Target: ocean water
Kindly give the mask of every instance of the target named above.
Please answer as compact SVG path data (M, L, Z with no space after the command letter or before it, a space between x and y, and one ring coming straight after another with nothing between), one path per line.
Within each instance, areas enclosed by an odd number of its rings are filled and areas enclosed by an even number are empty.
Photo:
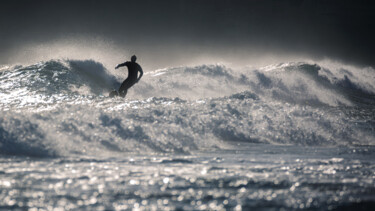
M221 64L174 67L156 70L146 70L143 79L129 90L127 98L109 98L108 93L119 86L126 75L127 70L115 71L94 60L50 60L26 66L0 66L0 210L76 210L275 210L374 210L375 203L375 70L371 68L358 68L336 63L309 63L305 62L283 63L257 68L248 67L234 68Z

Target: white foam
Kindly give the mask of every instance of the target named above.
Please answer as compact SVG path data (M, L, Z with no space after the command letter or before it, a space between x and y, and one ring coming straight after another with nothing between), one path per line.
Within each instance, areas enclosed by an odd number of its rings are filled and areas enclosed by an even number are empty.
M325 69L313 64L299 63L280 64L257 70L250 69L234 70L222 65L209 65L169 68L145 75L140 82L130 89L127 99L119 98L107 98L102 90L119 84L100 63L93 61L51 61L5 71L0 77L1 100L0 129L0 153L7 154L33 156L114 155L128 153L191 153L198 151L232 148L232 143L240 142L313 146L340 145L374 145L373 109L367 106L374 102L353 98L352 93L371 101L371 81L362 78L350 69L346 69L346 77L339 75L340 71ZM365 72L371 76L371 72Z

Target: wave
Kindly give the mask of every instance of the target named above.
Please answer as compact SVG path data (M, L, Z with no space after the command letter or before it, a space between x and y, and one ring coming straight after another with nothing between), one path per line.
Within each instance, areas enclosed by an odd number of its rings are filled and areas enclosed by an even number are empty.
M19 113L11 111L0 114L0 154L43 157L66 156L114 156L131 153L140 154L163 154L167 153L190 154L198 151L202 152L220 149L235 149L238 143L298 145L307 146L340 146L373 145L375 140L373 114L373 110L367 112L368 117L363 116L364 109L360 111L362 117L344 113L356 113L356 110L324 109L274 102L264 102L253 93L244 92L232 95L228 97L191 101L187 101L176 98L152 98L127 102L119 99L115 101L109 99L88 104L61 105L51 110L36 113L28 112Z
M285 63L257 69L244 68L240 70L229 68L223 65L203 65L192 67L178 67L146 72L143 80L132 88L127 99L107 97L108 91L120 85L120 80L101 64L92 60L82 61L71 60L61 61L52 60L24 67L18 66L3 68L0 77L1 110L0 117L0 154L6 155L46 157L67 156L114 156L132 153L179 153L184 154L221 149L236 149L238 143L303 145L304 146L341 146L374 145L375 136L374 107L374 73L367 69L358 69L329 68L315 64L299 63Z
M114 76L110 75L102 64L91 60L80 61L76 60L67 60L63 61L57 60L52 60L45 62L40 62L36 64L24 67L22 66L16 66L3 71L0 77L1 84L0 89L2 92L11 95L16 95L21 97L25 95L40 95L40 94L49 96L57 94L79 94L79 88L88 88L90 94L99 94L104 91L108 91L120 84Z
M138 99L153 97L177 97L190 100L209 98L222 97L245 91L250 91L261 97L292 103L314 105L321 105L338 106L343 105L352 106L358 104L375 104L375 86L373 81L364 80L363 76L374 79L374 71L369 71L365 74L356 70L341 69L334 71L315 64L301 63L284 63L276 65L271 65L263 68L253 69L233 70L223 65L203 65L192 67L182 67L168 68L152 72L147 72L142 81L130 90L128 97ZM31 97L40 95L48 97L64 94L69 96L74 95L92 95L97 96L102 95L106 96L110 90L120 87L121 80L112 75L102 64L91 60L80 61L76 60L52 60L24 67L18 66L4 70L0 77L1 84L0 89L3 99L15 100L19 101L25 96ZM127 73L124 69L124 79Z
M143 83L134 92L138 95L144 97L160 96L177 97L191 99L210 98L227 96L244 91L250 91L261 97L271 100L278 100L290 103L308 105L322 105L337 106L344 105L351 106L359 104L374 104L375 100L375 87L373 81L365 81L358 77L361 73L353 73L348 70L332 71L316 64L298 63L285 63L265 68L255 69L233 70L222 65L204 65L193 67L186 67L172 68L156 72L147 79L147 83ZM375 71L367 71L373 79Z

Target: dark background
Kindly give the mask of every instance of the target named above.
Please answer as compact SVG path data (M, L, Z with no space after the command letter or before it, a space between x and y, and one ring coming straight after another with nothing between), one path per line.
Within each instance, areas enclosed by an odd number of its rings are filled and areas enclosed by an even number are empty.
M150 67L174 65L186 63L190 60L202 61L206 59L212 61L240 62L246 64L261 58L285 58L300 57L317 60L326 58L360 66L375 66L375 1L355 0L356 1L311 0L300 1L294 0L258 0L248 1L226 0L146 0L119 1L115 0L76 0L72 1L36 0L2 0L0 8L0 64L7 64L62 56L71 57L79 53L91 56L87 51L105 52L107 55L113 53L113 58L125 58L135 53ZM63 48L67 49L61 53Z

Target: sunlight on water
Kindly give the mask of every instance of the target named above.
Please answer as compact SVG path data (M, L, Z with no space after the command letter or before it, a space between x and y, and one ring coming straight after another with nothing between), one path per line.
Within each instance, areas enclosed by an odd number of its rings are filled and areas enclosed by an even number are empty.
M3 200L3 207L21 207L25 208L58 207L65 209L85 209L90 208L99 210L112 209L170 210L181 209L205 210L230 209L246 210L258 207L268 207L290 209L329 209L355 205L363 201L362 194L370 194L375 190L373 185L374 179L368 173L374 170L375 163L366 161L361 153L353 154L343 148L339 149L266 146L262 145L254 146L242 145L242 151L221 151L217 153L209 152L186 156L128 156L121 158L98 159L82 158L69 158L49 160L38 160L2 159L3 176L0 182L3 191L0 196ZM362 204L363 208L371 206L371 202ZM17 175L18 180L12 179L13 175ZM22 187L26 187L26 191L20 191ZM27 200L27 205L21 202ZM339 155L342 157L330 157Z

